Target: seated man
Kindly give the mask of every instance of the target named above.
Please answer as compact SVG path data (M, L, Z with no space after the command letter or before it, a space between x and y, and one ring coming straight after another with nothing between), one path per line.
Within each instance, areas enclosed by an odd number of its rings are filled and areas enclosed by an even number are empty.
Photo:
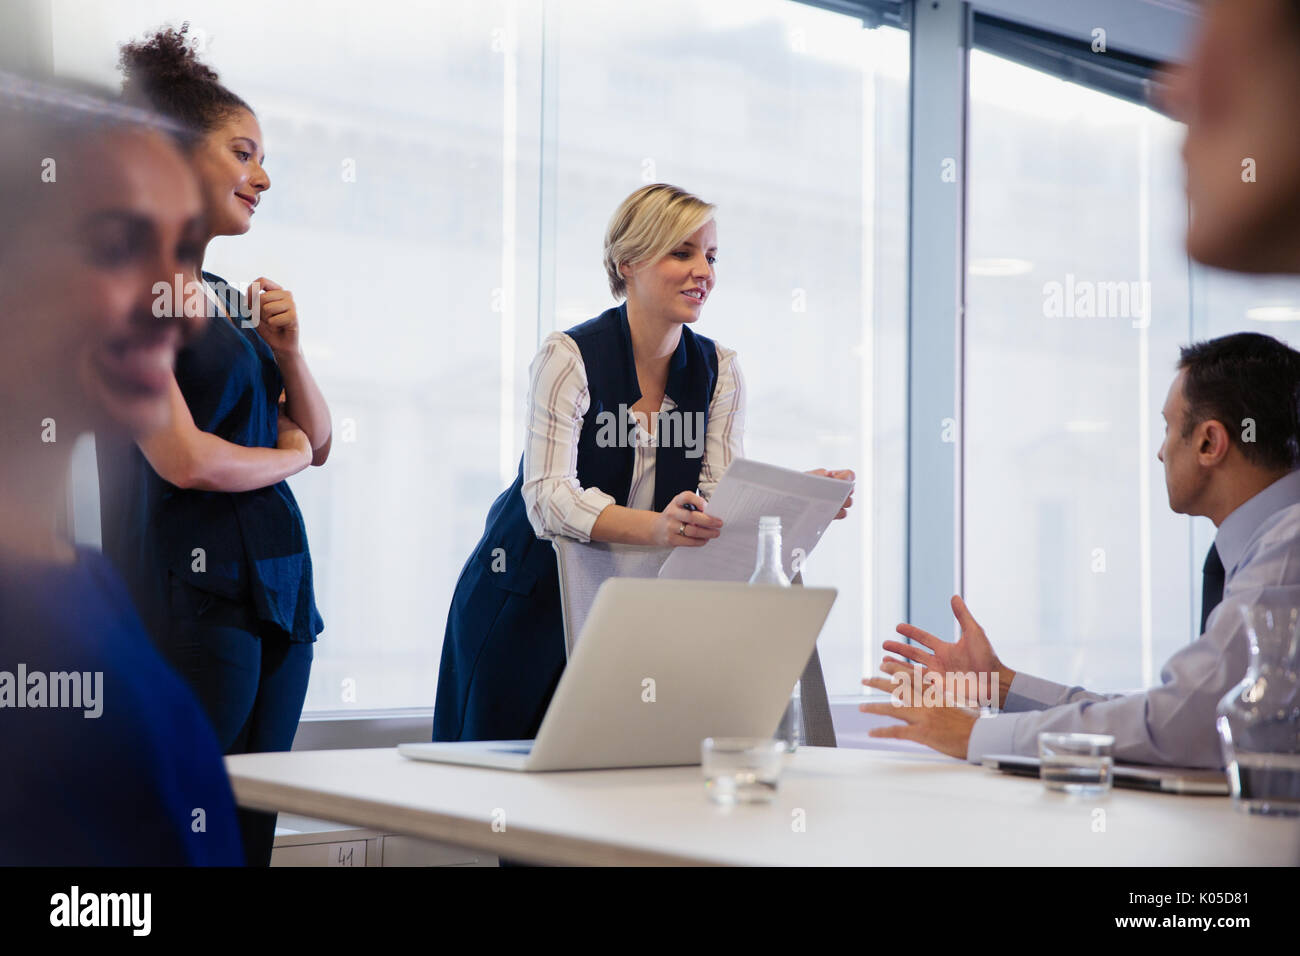
M1037 736L1041 731L1102 733L1115 736L1114 756L1119 761L1190 767L1223 766L1215 723L1217 702L1245 676L1249 649L1241 607L1257 604L1300 606L1300 460L1296 404L1300 383L1300 354L1267 335L1240 333L1184 347L1163 411L1167 432L1157 457L1164 465L1170 508L1177 513L1210 517L1218 530L1204 565L1201 636L1172 656L1162 668L1160 685L1139 694L1099 694L1019 673L1001 664L984 632L959 596L951 601L962 635L954 644L905 623L896 629L917 644L885 641L882 647L915 663L885 657L881 669L891 677L865 679L863 684L895 694L891 702L860 705L862 711L896 717L906 722L873 729L871 736L911 739L948 754L975 762L992 753L1037 755ZM981 719L975 710L954 706L923 706L932 701L897 692L900 679L912 679L919 664L922 684L946 674L976 674L996 688L1002 713Z

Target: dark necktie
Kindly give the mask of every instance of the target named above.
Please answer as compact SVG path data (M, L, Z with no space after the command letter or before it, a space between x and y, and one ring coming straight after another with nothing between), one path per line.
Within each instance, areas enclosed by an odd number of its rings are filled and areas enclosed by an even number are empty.
M1218 552L1216 545L1212 545L1207 555L1203 569L1202 611L1201 622L1201 634L1205 633L1207 622L1211 612L1222 601L1224 586L1225 570Z

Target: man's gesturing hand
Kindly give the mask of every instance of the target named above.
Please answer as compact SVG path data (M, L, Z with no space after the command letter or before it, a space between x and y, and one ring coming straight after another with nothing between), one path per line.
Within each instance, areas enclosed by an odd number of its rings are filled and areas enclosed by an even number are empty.
M911 686L906 682L899 684L889 678L863 678L863 684L891 694L893 698L886 702L860 704L859 711L896 718L905 723L872 728L869 732L870 737L913 740L946 754L964 760L967 755L970 735L979 714L976 710L952 706L923 706L923 701L914 700Z
M956 642L946 642L930 633L905 622L896 627L898 633L916 642L912 644L889 640L883 642L882 649L920 665L923 675L934 671L941 677L947 673L997 675L998 699L999 708L1003 705L1015 673L999 661L983 629L975 620L961 597L954 595L951 601L952 610L961 628L961 638ZM884 657L880 669L891 675L902 670L910 671L912 666L897 659Z

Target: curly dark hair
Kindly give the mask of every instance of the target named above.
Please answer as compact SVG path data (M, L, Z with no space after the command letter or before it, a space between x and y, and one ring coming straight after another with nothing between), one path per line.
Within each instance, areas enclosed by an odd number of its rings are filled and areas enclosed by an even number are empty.
M129 102L147 106L199 133L216 128L231 114L240 110L254 111L247 103L220 83L217 72L200 61L188 40L189 23L185 22L179 30L169 27L161 28L145 40L122 45L118 64L124 75L123 96Z

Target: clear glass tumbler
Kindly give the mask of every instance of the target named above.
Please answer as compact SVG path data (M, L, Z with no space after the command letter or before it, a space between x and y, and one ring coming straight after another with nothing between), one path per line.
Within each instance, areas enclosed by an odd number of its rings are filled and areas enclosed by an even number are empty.
M1048 789L1089 796L1102 795L1111 789L1113 773L1113 736L1096 734L1043 732L1039 734L1038 743L1040 762L1040 777Z
M701 762L707 793L714 802L724 804L768 802L772 800L777 790L786 752L785 746L781 741L770 738L706 738L701 745Z

